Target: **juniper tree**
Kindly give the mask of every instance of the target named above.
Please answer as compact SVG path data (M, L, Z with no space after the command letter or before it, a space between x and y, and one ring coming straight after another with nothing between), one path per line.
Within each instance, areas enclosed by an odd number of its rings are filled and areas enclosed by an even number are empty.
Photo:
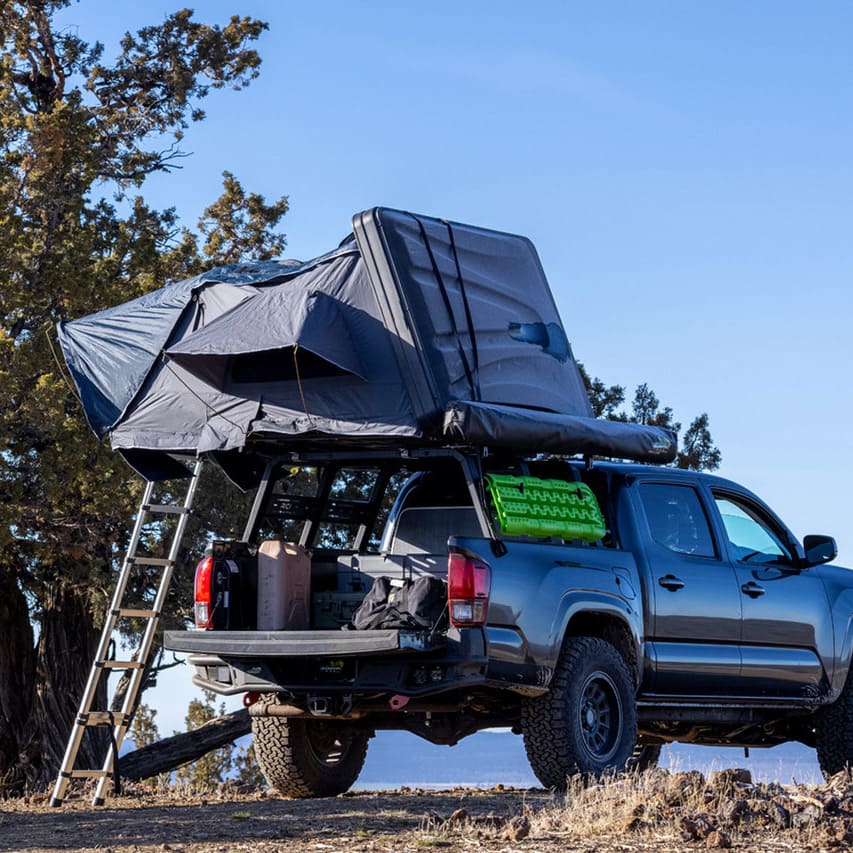
M673 410L669 407L661 408L659 399L646 382L636 388L631 404L631 415L627 414L622 407L625 402L625 388L620 385L607 385L598 377L591 378L583 365L579 364L582 378L595 416L615 420L665 427L680 435L682 425L674 419ZM693 419L680 441L680 447L674 465L679 468L703 471L712 471L718 469L723 455L713 442L710 430L708 413L702 413Z
M119 459L91 435L61 370L52 340L54 324L121 302L211 265L247 257L267 258L280 252L284 238L274 230L287 208L286 198L267 204L261 196L245 192L233 174L225 173L223 195L206 210L197 235L181 225L176 209L155 210L143 197L146 177L170 172L180 154L181 139L190 125L205 118L201 103L216 89L246 87L257 74L261 59L252 44L267 27L261 20L236 16L221 25L198 22L190 10L182 10L121 39L116 58L107 60L103 45L56 26L55 16L70 0L11 0L0 5L0 449L0 685L0 794L47 783L56 771L93 655L105 598L142 485ZM98 763L98 746L84 742L84 757Z

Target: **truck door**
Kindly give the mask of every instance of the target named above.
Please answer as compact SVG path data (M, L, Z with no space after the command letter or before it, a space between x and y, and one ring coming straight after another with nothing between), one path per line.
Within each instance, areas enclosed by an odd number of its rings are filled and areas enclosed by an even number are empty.
M740 668L741 595L733 567L715 540L699 490L691 484L647 481L639 483L639 494L647 525L645 556L650 587L647 598L652 613L647 625L646 648L653 675L648 693L685 696L730 695L737 691Z
M833 647L830 607L823 583L817 573L799 566L791 536L782 524L762 505L747 495L725 489L711 489L725 538L730 562L736 575L743 613L742 646L742 676L744 689L754 696L813 698L824 675L820 651L830 658Z

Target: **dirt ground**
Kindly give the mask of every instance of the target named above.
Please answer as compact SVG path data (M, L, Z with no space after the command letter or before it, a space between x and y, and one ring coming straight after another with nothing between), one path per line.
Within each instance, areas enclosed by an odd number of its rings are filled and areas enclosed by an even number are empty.
M60 808L51 808L44 795L0 802L0 850L45 853L80 851L200 853L322 851L422 851L432 848L463 851L576 851L580 853L648 853L716 848L755 851L787 851L851 849L853 821L842 817L852 805L827 789L768 790L729 779L724 797L718 797L699 774L677 774L638 784L619 782L562 798L541 789L511 789L431 791L413 790L350 793L336 798L296 801L279 799L263 793L237 794L227 791L208 797L191 796L174 791L156 794L141 788L94 809L87 798L69 798ZM705 813L695 811L701 802L708 803ZM601 813L613 815L602 822Z

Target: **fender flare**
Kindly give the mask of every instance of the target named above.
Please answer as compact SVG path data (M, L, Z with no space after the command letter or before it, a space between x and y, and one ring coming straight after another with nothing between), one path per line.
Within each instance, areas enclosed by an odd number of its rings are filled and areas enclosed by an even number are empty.
M640 677L643 671L643 639L641 614L635 610L622 598L604 592L588 590L567 590L561 597L549 636L549 659L546 664L551 667L555 666L572 620L580 614L589 613L601 614L616 620L624 626L634 645L636 658L634 662L628 661L630 669L636 671Z

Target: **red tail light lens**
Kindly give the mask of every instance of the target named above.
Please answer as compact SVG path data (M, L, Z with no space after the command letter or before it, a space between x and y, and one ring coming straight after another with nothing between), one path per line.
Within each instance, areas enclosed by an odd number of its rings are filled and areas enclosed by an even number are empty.
M194 611L196 627L200 629L209 629L213 628L212 605L212 585L214 560L212 556L208 556L199 562L196 568L194 586Z
M467 627L482 626L486 623L491 583L491 569L487 563L456 553L450 553L448 565L448 582L449 616L451 624L458 627Z

